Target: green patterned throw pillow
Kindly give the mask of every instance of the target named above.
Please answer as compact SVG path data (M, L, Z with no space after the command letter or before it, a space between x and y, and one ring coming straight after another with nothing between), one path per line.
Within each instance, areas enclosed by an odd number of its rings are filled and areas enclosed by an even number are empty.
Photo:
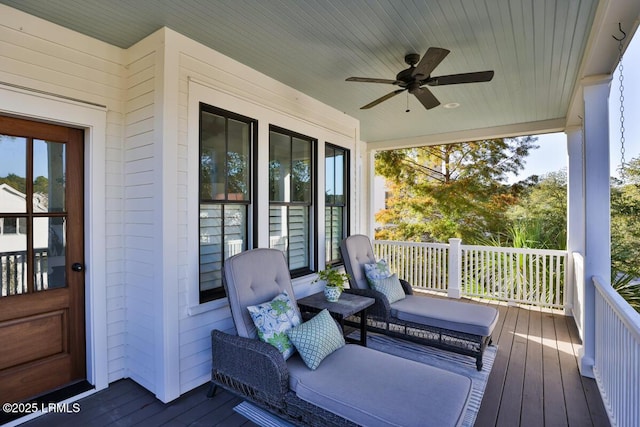
M294 307L286 291L274 297L271 301L247 308L257 329L259 338L277 348L286 360L296 351L286 333L290 329L301 324L301 318L296 306Z
M385 259L381 259L375 263L365 264L364 267L365 275L369 283L370 283L374 280L382 279L391 276L391 272Z
M325 358L336 350L344 346L345 342L343 335L338 326L327 310L325 309L308 321L287 331L287 334L302 358L304 362L310 369L315 370Z
M390 304L398 301L405 298L406 296L402 286L396 274L395 273L390 276L386 278L376 279L370 281L371 288L375 290L380 292L386 296Z

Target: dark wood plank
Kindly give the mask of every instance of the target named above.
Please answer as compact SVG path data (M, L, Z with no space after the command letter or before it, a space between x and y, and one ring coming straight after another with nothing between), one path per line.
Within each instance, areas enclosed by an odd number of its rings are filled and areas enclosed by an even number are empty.
M178 399L163 406L163 410L148 417L136 424L137 426L144 427L156 427L170 422L183 413L191 411L194 408L199 405L206 405L210 400L205 396L208 385L205 387L199 387L185 394Z
M556 330L560 362L562 376L563 388L572 392L564 392L567 412L568 426L581 426L581 427L593 425L588 408L576 359L573 353L573 349L566 321L566 317L562 316L555 316L554 321Z
M103 414L138 395L147 391L131 380L120 380L113 383L106 389L78 401L80 405L80 412L76 414L60 413L51 413L33 420L23 425L31 427L46 427L50 425L58 425L62 426L67 425L72 422L78 425L84 425L94 418L100 417Z
M507 369L501 403L496 426L501 427L510 427L520 422L526 356L528 342L527 337L529 326L529 310L518 310L517 322L513 334L513 341Z
M594 426L610 427L609 419L597 385L594 379L581 376L582 383L589 410ZM579 336L579 332L575 323L571 318L567 318L567 324L573 348L574 356L577 361L579 358L579 353L582 342Z
M494 329L494 341L498 344L498 349L492 370L490 374L476 422L477 426L486 426L495 425L498 417L509 360L517 318L517 309L514 307L509 307L501 306L499 310L502 321L499 336L495 335L499 332Z
M113 426L142 426L155 427L163 425L168 426L187 426L195 423L200 426L228 425L232 426L255 427L252 423L232 410L242 400L223 390L219 390L211 400L206 397L208 383L189 392L172 402L165 404L156 399L152 393L130 380L121 380L111 384L109 388L79 401L81 410L78 414L51 413L22 424L26 427L65 427L70 425Z
M560 366L553 313L547 312L542 312L542 319L543 357L544 375L544 395L543 399L544 403L544 414L545 426L552 427L559 426L567 426L566 411L564 400L563 386L561 377Z
M218 419L228 416L227 412L232 410L233 406L234 406L242 401L230 393L219 390L214 397L205 401L192 408L188 411L182 413L171 421L174 422L180 423L180 425L190 425L200 420L204 417L210 418L211 425L215 425Z
M544 413L543 400L543 378L542 323L542 317L539 310L533 309L530 311L529 322L528 339L524 380L522 395L522 406L521 421L520 425L524 427L540 427L544 426L544 418L540 415Z
M234 398L228 400L214 410L207 413L198 419L187 425L191 427L202 427L217 426L234 427L242 425L246 420L246 419L233 411L233 407L240 402Z

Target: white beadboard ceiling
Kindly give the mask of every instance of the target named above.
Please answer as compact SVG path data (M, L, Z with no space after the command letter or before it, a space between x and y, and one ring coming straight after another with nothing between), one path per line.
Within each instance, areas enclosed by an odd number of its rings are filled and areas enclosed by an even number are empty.
M599 3L594 0L202 0L0 0L4 4L122 48L127 48L164 25L214 49L360 120L362 141L382 143L407 139L418 141L441 134L474 134L473 130L517 125L524 130L545 130L539 123L565 123L577 80L585 75L583 57ZM431 46L447 48L451 52L431 75L439 75L488 70L496 70L492 82L430 88L443 105L426 111L413 96L401 94L369 110L359 110L361 106L397 88L391 85L345 82L348 76L376 77L390 79L407 66L403 60L405 54L414 52L422 55ZM614 39L608 49L613 52L600 72L611 72L618 47ZM632 3L638 0L610 0L606 3ZM460 103L457 109L445 109L443 104ZM406 113L408 99L410 112Z

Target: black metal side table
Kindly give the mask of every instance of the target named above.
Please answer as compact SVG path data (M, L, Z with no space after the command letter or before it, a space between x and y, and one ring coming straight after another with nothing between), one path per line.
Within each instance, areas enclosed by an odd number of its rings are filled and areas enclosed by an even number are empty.
M345 336L345 340L349 342L354 342L366 347L367 334L366 336L366 308L374 304L375 299L347 293L342 293L338 301L334 302L327 301L323 292L320 292L301 299L297 301L300 310L316 313L321 311L326 308L330 313L339 323L344 335L344 319L355 314L359 314L360 318L360 340L351 339Z

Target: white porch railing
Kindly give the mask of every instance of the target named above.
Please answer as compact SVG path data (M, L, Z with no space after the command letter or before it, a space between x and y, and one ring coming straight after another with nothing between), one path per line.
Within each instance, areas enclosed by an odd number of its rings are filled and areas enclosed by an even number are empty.
M447 292L448 256L449 244L389 241L374 241L374 251L377 259L385 259L388 263L391 271L397 273L398 277L407 281L417 288L443 292Z
M453 296L462 295L493 298L514 303L522 303L555 308L565 308L564 289L567 264L567 252L559 250L544 250L462 245L459 239L451 239L449 244L384 241L374 241L374 250L376 257L386 259L394 272L417 288L448 293Z
M558 308L564 308L564 287L567 252L559 250L526 249L462 245L462 293L471 296L488 297L516 303L533 304L539 306Z
M612 426L637 426L640 415L640 314L631 308L611 286L600 278L594 277L595 293L595 353L594 374Z
M23 294L27 292L27 251L13 251L11 252L0 252L0 297L11 295ZM44 290L48 288L48 253L46 248L36 248L34 251L34 286L36 290Z

